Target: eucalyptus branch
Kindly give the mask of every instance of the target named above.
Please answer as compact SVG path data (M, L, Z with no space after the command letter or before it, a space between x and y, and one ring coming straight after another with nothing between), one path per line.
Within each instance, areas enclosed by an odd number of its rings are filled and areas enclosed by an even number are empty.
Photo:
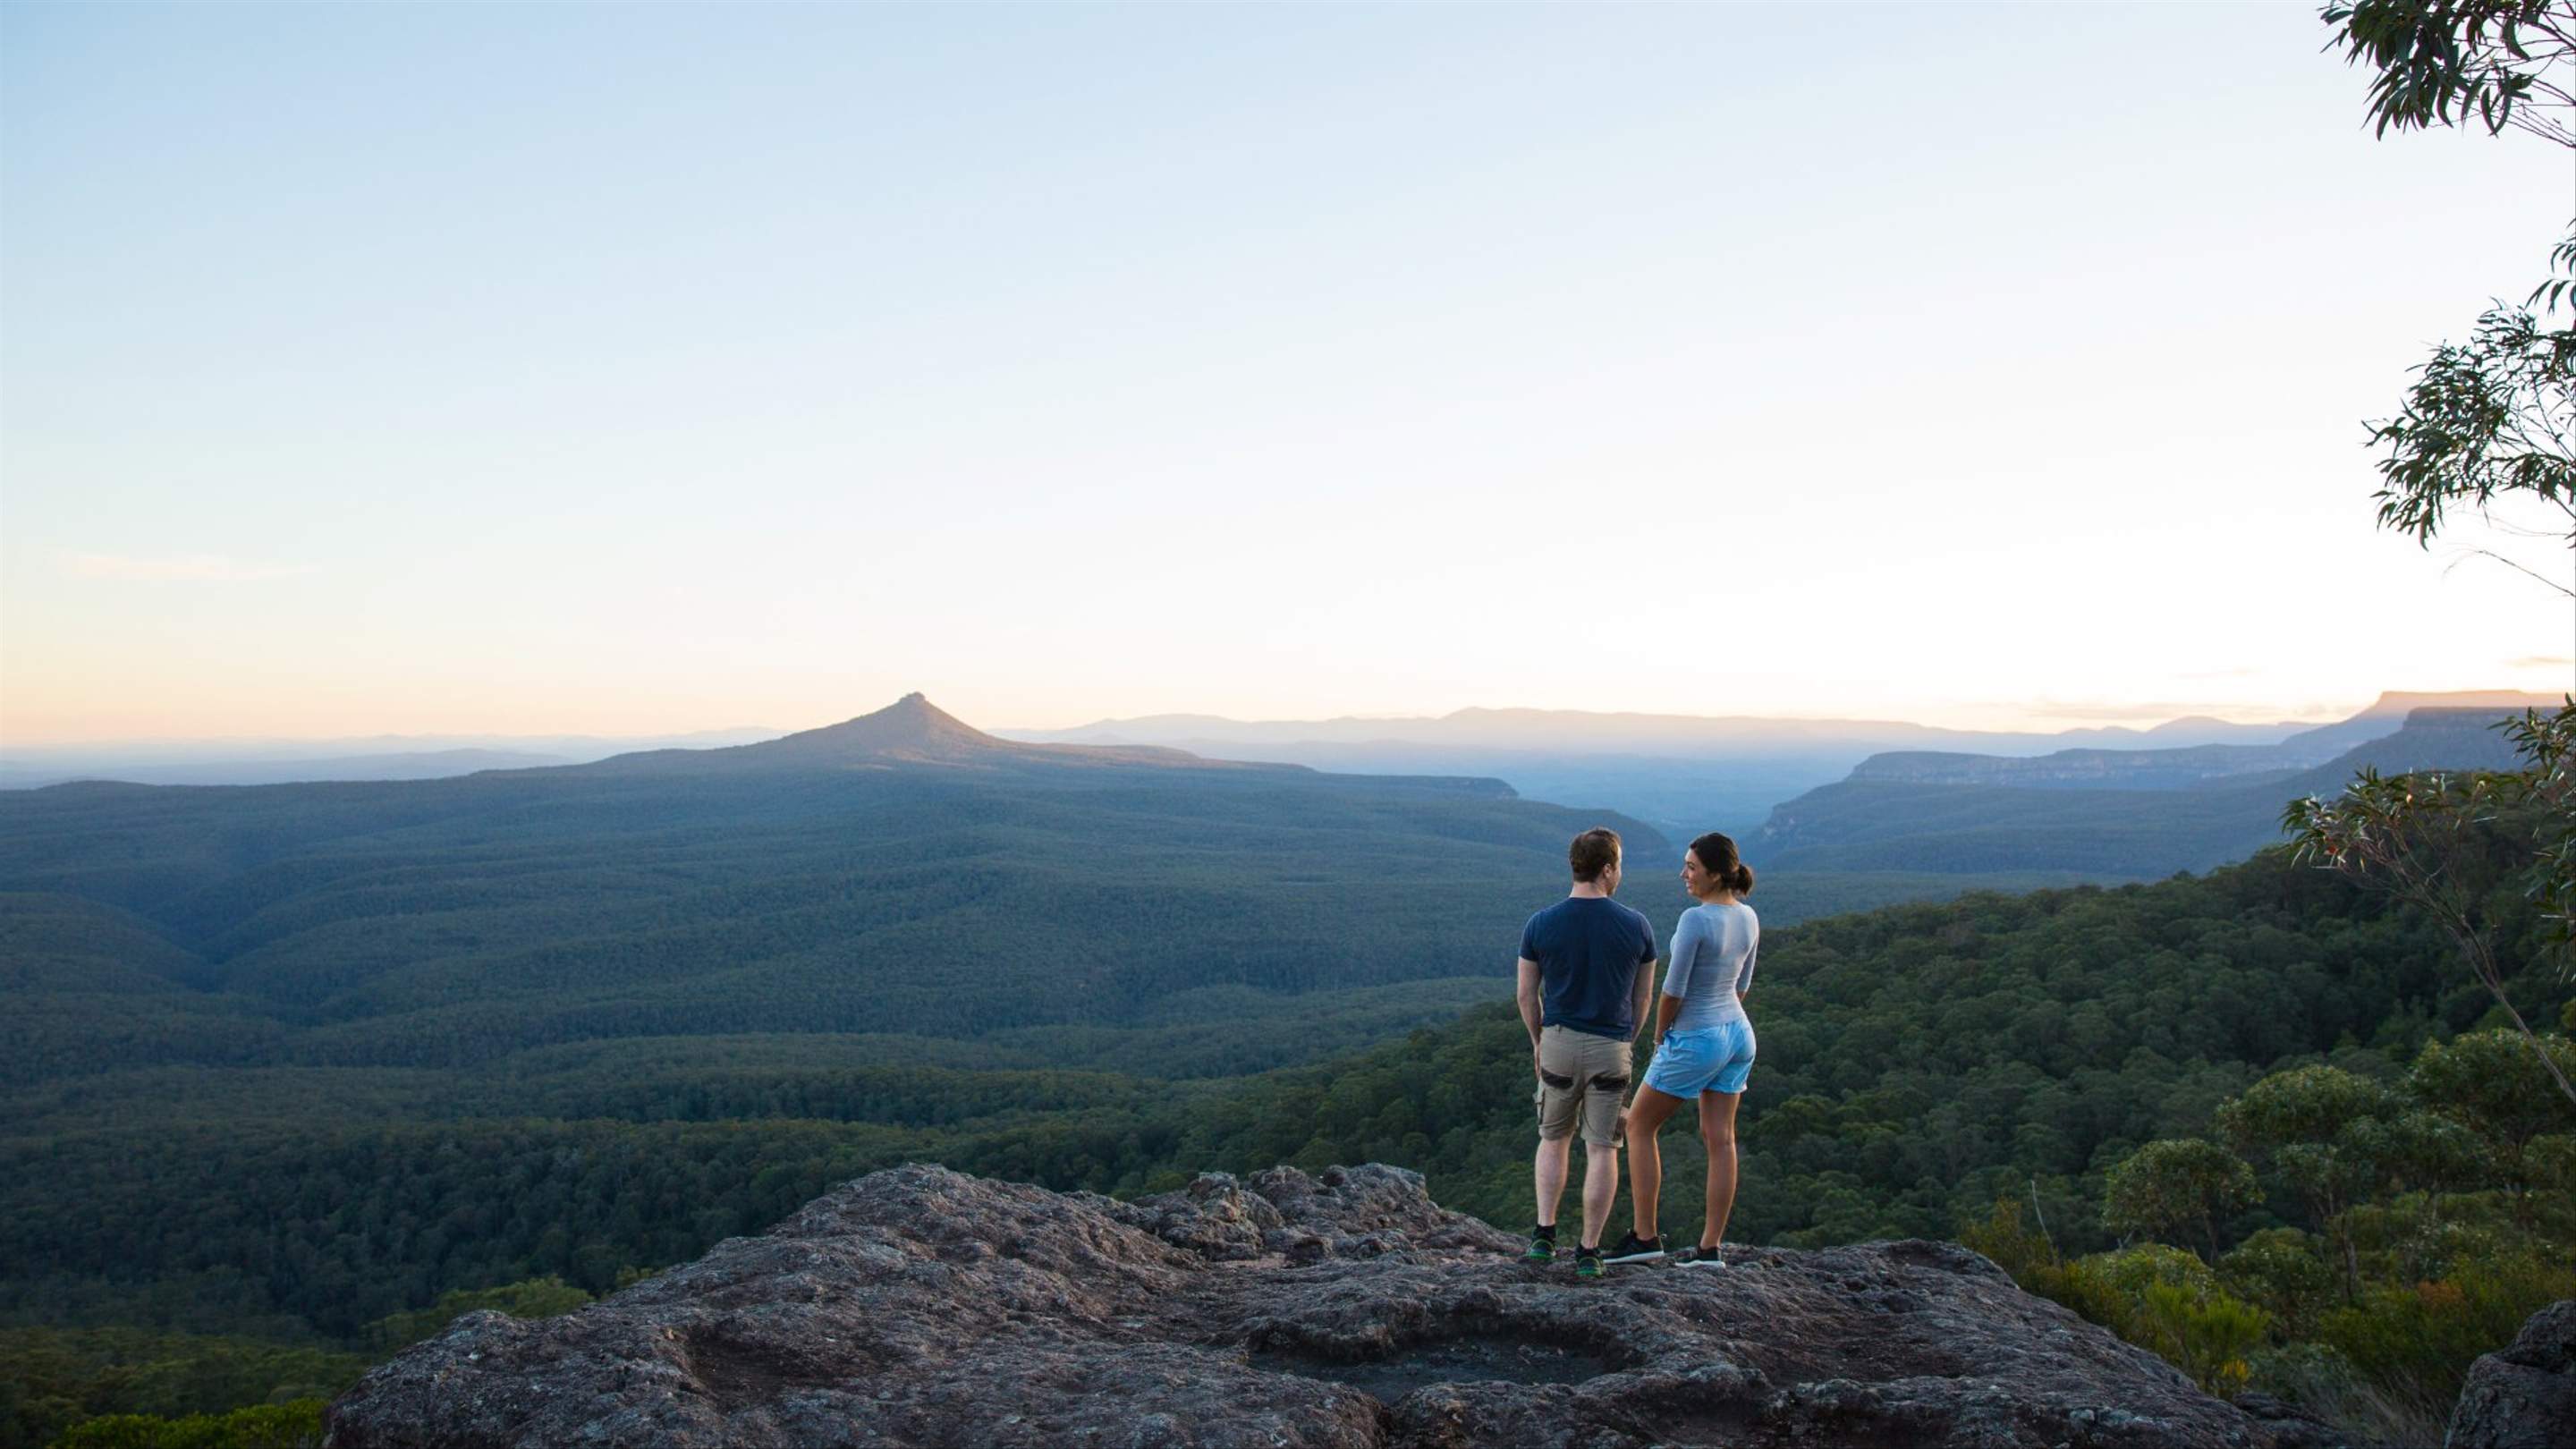
M2512 810L2536 819L2533 862L2523 874L2542 915L2563 975L2576 973L2576 696L2563 707L2547 717L2534 710L2500 723L2525 765L2518 771L2432 772L2384 777L2365 768L2337 798L2310 797L2292 802L2283 815L2296 861L2334 871L2423 913L2451 939L2473 976L2488 990L2570 1102L2576 1105L2576 1090L2512 1002L2477 890L2460 869L2474 848L2473 832L2493 825Z
M2454 568L2472 558L2485 557L2517 571L2562 595L2576 601L2576 591L2515 561L2488 549L2469 549L2449 567Z
M2529 495L2565 512L2576 496L2576 329L2544 329L2532 307L2553 311L2563 302L2576 306L2576 235L2554 248L2551 279L2542 283L2523 307L2497 302L2479 319L2467 343L2444 343L2421 365L2396 417L2368 424L2370 444L2384 453L2376 465L2383 482L2376 495L2380 524L2429 544L2455 506L2487 511L2500 496Z
M2339 30L2327 48L2342 48L2349 63L2374 71L2365 111L2377 133L2476 124L2492 135L2515 128L2562 146L2576 147L2576 131L2559 114L2576 101L2553 77L2553 66L2576 55L2576 13L2549 0L2353 0L2325 5L2320 18Z

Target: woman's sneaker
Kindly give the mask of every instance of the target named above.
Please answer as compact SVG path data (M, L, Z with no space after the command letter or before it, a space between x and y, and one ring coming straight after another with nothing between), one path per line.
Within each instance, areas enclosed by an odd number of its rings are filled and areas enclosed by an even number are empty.
M1693 1246L1679 1250L1671 1255L1673 1262L1681 1266L1707 1268L1719 1268L1725 1265L1718 1248Z
M1537 1263L1552 1262L1556 1254L1553 1228L1533 1229L1529 1245L1522 1256L1525 1261Z
M1579 1279L1596 1279L1603 1276L1603 1260L1598 1247L1577 1246L1575 1276Z
M1613 1264L1662 1259L1666 1254L1659 1237L1640 1239L1631 1231L1604 1255L1604 1262Z

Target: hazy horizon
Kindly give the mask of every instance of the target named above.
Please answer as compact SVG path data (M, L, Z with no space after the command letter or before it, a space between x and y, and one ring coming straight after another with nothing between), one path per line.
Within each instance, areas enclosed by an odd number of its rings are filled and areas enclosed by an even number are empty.
M678 729L527 731L476 730L375 732L362 734L151 736L23 743L0 739L0 752L24 754L96 751L314 745L373 745L440 749L554 741L668 741L703 735L712 743L737 743L732 737L772 736L825 726L882 709L894 701L880 700L825 719L690 726ZM2461 691L2388 690L2367 700L2311 715L2249 713L2244 718L2190 714L2055 723L2044 727L1965 724L1909 715L1850 715L1813 712L1694 714L1599 707L1544 712L1674 719L1756 719L1786 723L1880 723L1979 733L2047 735L2118 728L2144 736L2159 726L2208 717L2239 725L2322 725L2352 718L2385 695L2456 693ZM967 725L1006 737L1167 718L1202 718L1246 725L1324 725L1363 722L1405 723L1444 719L1463 712L1532 710L1532 705L1482 704L1435 712L1254 717L1219 715L1203 710L1175 710L1095 716L1053 724L965 718Z
M2047 735L2086 730L2121 729L2143 734L2160 726L2201 718L2237 725L2317 725L2349 719L2387 695L2509 692L2510 685L2433 689L2390 687L2359 698L2270 711L2260 705L2206 709L2160 703L2091 707L2054 702L1957 706L1945 711L1833 712L1817 709L1679 711L1630 708L1609 702L1583 706L1542 706L1502 701L1479 701L1436 710L1227 714L1205 708L1122 710L1049 720L968 717L928 691L910 690L978 728L1001 734L1057 731L1136 720L1199 717L1248 724L1428 721L1472 711L1518 711L1704 719L1750 718L1786 722L1879 722L1967 732ZM611 721L596 728L528 729L482 728L400 729L336 732L131 735L70 739L22 740L0 735L0 751L45 751L191 745L547 740L584 738L614 740L795 732L871 713L902 697L854 700L838 712L811 719L712 723L705 719L658 726ZM2549 696L2546 688L2521 692Z
M412 735L652 735L845 719L915 689L987 728L1052 729L1135 715L1426 717L1472 706L1887 720L2035 732L2203 715L2244 722L2343 718L2388 689L2568 688L2568 614L2537 585L2465 552L2492 545L2561 577L2561 553L2462 525L2430 554L2374 528L2361 419L2388 414L2427 349L2538 279L2569 208L2565 156L2523 137L2370 137L2361 75L2330 53L2311 7L306 7L11 5L0 41L0 747Z

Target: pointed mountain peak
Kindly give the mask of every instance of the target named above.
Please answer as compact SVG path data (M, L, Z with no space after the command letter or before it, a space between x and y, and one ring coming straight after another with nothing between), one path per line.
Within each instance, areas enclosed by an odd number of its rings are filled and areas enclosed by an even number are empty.
M672 749L621 756L574 769L611 773L654 770L701 772L772 768L812 769L940 767L980 769L1044 766L1139 766L1233 770L1297 770L1301 767L1204 760L1176 749L1022 743L986 733L941 710L918 691L872 713L755 744L707 750Z
M851 756L900 755L944 757L983 751L1013 751L1016 747L967 724L933 705L922 693L914 692L879 710L832 725L790 735L763 747L773 755Z
M913 722L928 727L948 727L971 730L972 728L930 702L924 693L916 691L906 694L893 703L869 714L858 717L849 723L872 720Z

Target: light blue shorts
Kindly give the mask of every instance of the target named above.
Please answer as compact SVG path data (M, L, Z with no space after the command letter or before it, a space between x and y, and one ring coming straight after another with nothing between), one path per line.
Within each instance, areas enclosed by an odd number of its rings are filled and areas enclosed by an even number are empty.
M1693 1099L1708 1091L1729 1094L1744 1092L1756 1054L1756 1039L1749 1021L1738 1019L1707 1028L1669 1031L1656 1050L1642 1084L1671 1097Z

